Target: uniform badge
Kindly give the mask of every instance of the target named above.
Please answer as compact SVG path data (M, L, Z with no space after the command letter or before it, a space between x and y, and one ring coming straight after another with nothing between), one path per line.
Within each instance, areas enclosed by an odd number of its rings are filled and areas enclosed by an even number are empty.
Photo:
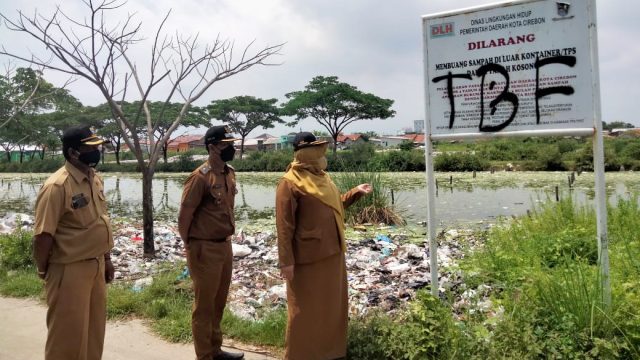
M88 201L84 194L80 193L72 196L72 200L71 205L73 209L78 209L84 207L88 205Z

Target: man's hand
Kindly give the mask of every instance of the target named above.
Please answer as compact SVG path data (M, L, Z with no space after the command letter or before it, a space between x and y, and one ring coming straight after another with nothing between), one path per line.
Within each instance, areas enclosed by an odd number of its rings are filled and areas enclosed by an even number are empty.
M35 262L39 278L44 280L46 276L48 270L49 260L50 253L53 246L54 239L51 234L47 233L42 233L35 236L33 240L33 248L34 262Z
M287 280L291 281L293 279L294 275L294 265L288 265L290 266L285 266L280 269L280 273L281 277Z
M190 245L188 241L183 240L183 246L185 254L186 257L190 249Z
M357 186L358 191L366 195L370 194L373 190L373 188L370 184L366 183L365 184L361 184Z
M114 278L114 272L115 274L114 266L110 258L109 259L105 259L105 281L107 284L112 282Z

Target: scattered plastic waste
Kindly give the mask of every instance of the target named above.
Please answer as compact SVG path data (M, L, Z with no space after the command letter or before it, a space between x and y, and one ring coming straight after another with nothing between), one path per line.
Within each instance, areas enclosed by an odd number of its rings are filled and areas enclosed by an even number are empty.
M0 218L0 234L7 234L11 233L18 228L27 229L31 228L34 224L34 220L33 216L27 214L21 213L7 213L4 217Z
M176 281L179 281L187 279L190 275L190 274L189 270L187 266L185 266L181 274L177 276Z
M249 246L233 243L232 246L233 257L239 257L241 258L251 254L252 250Z
M134 292L138 292L142 291L143 288L149 286L153 283L153 278L151 277L146 277L136 280L134 283L132 289Z
M397 311L402 305L413 298L416 291L429 288L431 282L428 246L424 241L424 229L420 223L418 232L412 235L405 233L405 229L381 225L365 224L347 230L348 245L345 257L348 277L349 310L351 314L362 314L374 308L387 312ZM232 246L234 258L232 280L227 306L236 315L246 319L256 319L273 309L286 307L286 285L279 272L274 218L257 220L239 229L232 239ZM112 221L114 232L114 247L111 252L116 281L130 283L132 291L139 292L152 284L154 275L173 266L183 270L175 279L177 286L190 287L189 269L184 265L186 260L184 248L175 221L156 222L154 228L155 259L148 259L143 256L142 224L127 219L117 218ZM463 255L461 243L471 247L480 245L481 239L476 239L473 230L452 229L440 234L438 238L439 289L457 294L452 306L460 314L476 311L500 312L491 305L490 295L493 290L489 287L466 288L456 264ZM25 214L10 214L0 219L0 233L6 228L14 229L17 223L25 227L33 226L33 218Z
M131 238L132 241L142 241L144 240L143 237L142 237L137 234L132 237Z
M376 236L376 240L379 241L381 241L389 243L391 242L391 240L388 236L380 234Z

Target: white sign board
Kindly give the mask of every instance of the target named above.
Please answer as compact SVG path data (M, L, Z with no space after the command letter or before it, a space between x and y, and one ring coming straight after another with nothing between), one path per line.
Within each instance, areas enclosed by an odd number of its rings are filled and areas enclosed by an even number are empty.
M595 95L592 60L595 55L590 36L589 25L596 26L591 1L564 1L532 0L493 5L423 17L423 34L425 43L425 75L427 110L427 132L434 135L475 134L503 132L593 128Z

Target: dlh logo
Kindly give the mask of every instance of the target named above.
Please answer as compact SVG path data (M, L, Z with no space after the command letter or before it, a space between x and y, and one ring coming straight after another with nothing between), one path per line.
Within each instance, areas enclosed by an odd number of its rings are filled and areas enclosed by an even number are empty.
M557 13L559 17L555 17L551 19L554 21L563 20L568 20L574 18L574 16L573 15L569 15L570 7L571 6L569 3L561 2L556 2L557 12Z
M430 30L431 34L431 38L433 38L445 36L450 36L454 35L454 23L452 22L448 22L450 23L446 23L435 25L431 25Z

